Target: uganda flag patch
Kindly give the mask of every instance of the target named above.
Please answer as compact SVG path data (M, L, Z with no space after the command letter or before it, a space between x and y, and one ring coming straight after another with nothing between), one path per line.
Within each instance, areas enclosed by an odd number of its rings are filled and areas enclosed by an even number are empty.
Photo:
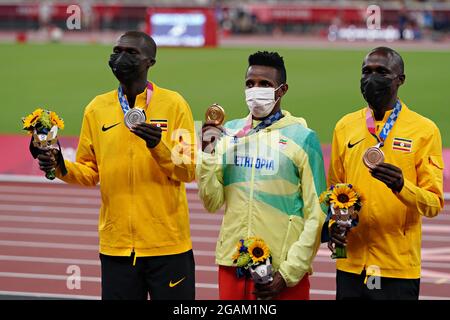
M394 138L393 141L393 150L397 150L407 152L411 152L412 150L412 140L408 139L400 138Z
M163 119L150 119L149 123L158 127L161 128L162 131L167 131L168 125L168 121Z

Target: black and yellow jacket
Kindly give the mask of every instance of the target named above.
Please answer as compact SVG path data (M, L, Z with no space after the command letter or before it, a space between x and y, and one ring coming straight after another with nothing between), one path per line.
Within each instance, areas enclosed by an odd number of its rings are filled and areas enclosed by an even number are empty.
M117 89L95 97L85 109L77 153L75 162L65 161L67 174L63 176L59 173L58 177L66 182L89 186L94 186L100 181L101 197L101 204L99 220L100 253L117 256L128 256L134 251L136 257L175 254L185 252L192 248L190 236L188 207L184 183L192 181L195 176L194 122L190 108L186 101L176 92L161 88L153 84L153 93L149 106L145 106L147 89L136 97L135 106L145 109L147 121L158 125L163 129L161 142L154 149L148 149L144 140L132 133L124 124L124 115L119 102Z
M422 217L435 217L443 207L443 165L441 136L439 130L432 121L412 111L402 102L402 109L399 116L381 149L384 153L386 162L401 168L404 179L404 186L400 193L394 193L382 182L372 177L362 160L364 152L378 142L369 132L366 123L366 108L344 116L337 124L334 132L328 181L330 185L342 182L350 183L356 186L365 198L359 217L359 224L348 232L347 259L339 259L336 264L338 270L359 274L365 269L368 275L376 273L382 277L412 279L420 278L421 260L421 231ZM375 123L378 135L392 111L385 113L384 120Z

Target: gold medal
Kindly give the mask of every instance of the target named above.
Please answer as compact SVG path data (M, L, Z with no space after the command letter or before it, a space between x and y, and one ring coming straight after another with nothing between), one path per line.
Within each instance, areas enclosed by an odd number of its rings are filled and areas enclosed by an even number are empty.
M384 154L378 146L373 146L375 147L370 147L365 153L363 157L363 161L366 166L370 169L372 169L376 166L384 162Z
M223 108L219 105L215 103L210 106L207 110L205 116L207 121L213 121L216 126L219 126L223 124L225 119L225 112Z

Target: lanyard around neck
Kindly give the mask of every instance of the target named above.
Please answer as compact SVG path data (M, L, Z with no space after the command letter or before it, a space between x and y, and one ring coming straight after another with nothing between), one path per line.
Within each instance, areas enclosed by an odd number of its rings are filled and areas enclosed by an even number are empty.
M118 92L118 98L122 109L125 115L130 109L129 104L123 92L123 88L120 86L119 85ZM153 93L153 87L152 83L148 81L147 83L147 87L146 106L150 105L149 104Z
M235 134L233 135L238 138L239 138L243 137L247 135L250 135L270 126L271 125L283 117L282 111L278 110L277 112L270 116L264 119L254 128L252 128L252 114L250 113L246 120L244 127Z
M370 134L375 137L379 144L383 146L386 139L388 135L392 129L397 119L402 108L402 106L399 100L397 100L396 104L391 114L382 129L379 136L377 136L375 126L375 121L370 108L367 106L366 113L366 123Z

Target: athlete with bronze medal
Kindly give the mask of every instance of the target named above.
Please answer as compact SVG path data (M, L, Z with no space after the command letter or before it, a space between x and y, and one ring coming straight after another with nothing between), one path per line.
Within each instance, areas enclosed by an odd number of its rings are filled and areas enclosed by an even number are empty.
M382 149L384 143L397 120L402 108L402 104L397 95L398 87L404 83L405 77L403 70L403 62L396 58L392 60L397 62L393 64L385 61L385 57L381 56L375 56L373 61L368 59L362 69L362 76L360 82L360 87L362 95L369 105L366 110L366 120L367 128L373 137L375 137L378 143L366 151L363 157L363 162L369 169L372 176L384 183L394 192L399 193L403 187L404 182L402 170L394 165L384 162L385 158ZM385 112L393 110L382 129L379 136L376 135L375 121L383 119ZM380 59L384 61L377 61Z
M360 86L361 92L368 106L360 110L344 115L335 126L332 143L328 176L328 185L333 185L348 181L356 185L364 196L364 204L361 213L358 227L343 235L338 225L329 221L324 222L322 243L329 240L331 250L335 246L346 246L347 259L339 259L336 264L336 300L418 300L420 295L422 228L423 219L435 217L443 209L444 199L442 182L443 172L442 145L439 129L433 121L413 111L398 98L399 87L404 84L406 78L403 59L399 53L389 47L376 47L365 56L362 64ZM366 138L372 140L366 130L376 139L362 154L362 149L347 151ZM368 172L364 172L361 161L368 168ZM349 142L359 137L354 144Z

